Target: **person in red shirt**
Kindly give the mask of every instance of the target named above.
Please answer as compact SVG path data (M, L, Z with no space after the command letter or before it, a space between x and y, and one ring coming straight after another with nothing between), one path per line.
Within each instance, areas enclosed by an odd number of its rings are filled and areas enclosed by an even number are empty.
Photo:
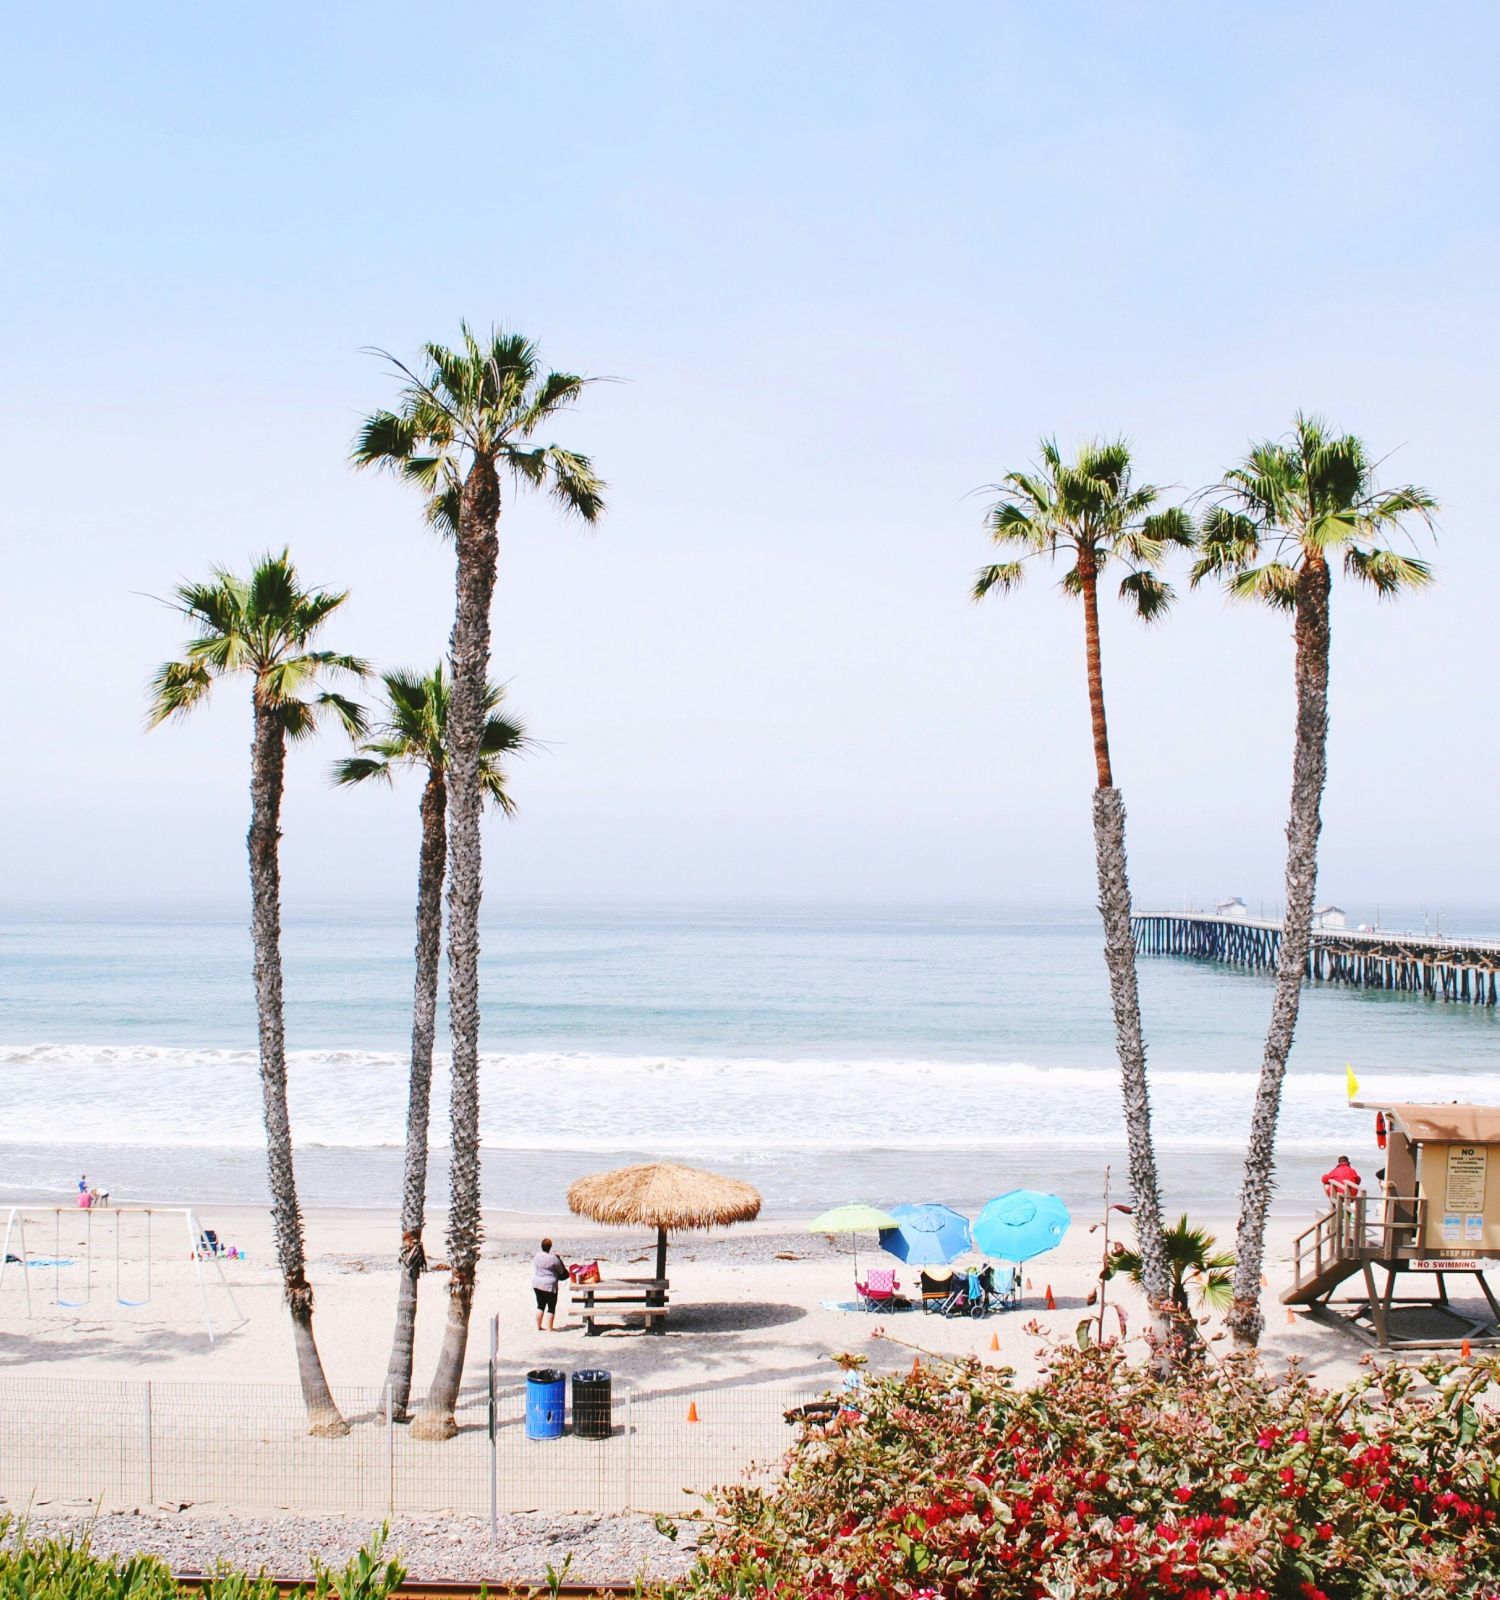
M1321 1181L1327 1195L1331 1199L1341 1196L1351 1197L1359 1192L1362 1180L1359 1173L1351 1164L1347 1155L1340 1155L1334 1167L1323 1175Z

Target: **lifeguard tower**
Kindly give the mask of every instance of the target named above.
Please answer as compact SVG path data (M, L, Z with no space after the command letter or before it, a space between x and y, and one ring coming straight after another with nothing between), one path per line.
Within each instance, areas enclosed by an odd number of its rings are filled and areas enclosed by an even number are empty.
M1426 1105L1353 1101L1352 1106L1376 1112L1376 1136L1385 1153L1385 1177L1377 1192L1332 1196L1329 1210L1293 1243L1294 1285L1282 1295L1284 1304L1306 1306L1311 1315L1353 1331L1382 1349L1437 1349L1472 1344L1500 1345L1500 1306L1483 1273L1500 1262L1500 1107L1453 1104ZM1489 1307L1489 1316L1476 1318L1458 1310L1449 1300L1448 1279L1471 1276ZM1435 1293L1397 1296L1397 1286L1411 1274L1433 1276ZM1363 1295L1335 1301L1335 1292L1351 1278L1362 1277ZM1376 1268L1385 1272L1384 1285L1377 1283Z

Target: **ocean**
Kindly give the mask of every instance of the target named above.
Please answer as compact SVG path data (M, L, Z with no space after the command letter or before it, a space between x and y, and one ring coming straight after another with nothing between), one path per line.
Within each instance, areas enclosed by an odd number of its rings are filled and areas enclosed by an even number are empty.
M1110 1165L1117 1188L1125 1182L1116 1067L1098 920L1091 909L932 905L514 905L495 894L486 910L482 967L484 1204L509 1211L558 1211L572 1177L655 1155L713 1167L756 1183L771 1215L791 1216L847 1199L943 1199L969 1206L1017 1184L1053 1189L1075 1205L1093 1206ZM0 1204L67 1199L83 1171L122 1201L259 1203L265 1199L249 946L243 905L203 911L9 912L0 917ZM410 910L318 907L287 915L284 942L293 1116L303 1197L309 1205L394 1205L399 1192L412 955ZM1280 1204L1303 1208L1317 1201L1316 1175L1341 1152L1375 1165L1368 1116L1345 1108L1344 1065L1351 1062L1368 1094L1500 1102L1500 1019L1486 1010L1320 985L1306 993L1283 1107ZM1222 1217L1231 1211L1271 994L1271 978L1173 958L1142 958L1139 975L1167 1205ZM443 1194L447 1079L442 1060L434 1099L433 1200ZM1445 918L1445 932L1494 932L1500 915Z

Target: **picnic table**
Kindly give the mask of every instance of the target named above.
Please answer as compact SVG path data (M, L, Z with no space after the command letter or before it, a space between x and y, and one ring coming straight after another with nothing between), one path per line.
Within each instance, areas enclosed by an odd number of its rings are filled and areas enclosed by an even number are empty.
M598 1322L600 1314L622 1325L641 1321L651 1333L665 1333L669 1281L665 1278L621 1278L571 1284L571 1306L582 1315L587 1336L595 1336L601 1331Z

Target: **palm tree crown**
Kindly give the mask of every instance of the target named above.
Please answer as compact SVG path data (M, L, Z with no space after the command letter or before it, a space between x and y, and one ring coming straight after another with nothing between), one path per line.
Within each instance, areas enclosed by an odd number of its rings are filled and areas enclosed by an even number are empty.
M359 746L358 753L335 764L333 775L336 784L351 785L369 781L392 782L395 770L413 767L440 774L445 768L449 684L441 663L427 676L398 671L382 675L386 701L382 720L373 728L371 738ZM523 753L531 743L521 722L497 712L505 693L500 685L488 684L484 704L486 715L480 743L480 784L486 794L508 816L515 816L516 806L506 787L505 757Z
M1009 591L1024 579L1026 561L1039 556L1072 560L1061 582L1066 593L1081 593L1085 581L1118 560L1130 569L1120 583L1120 597L1130 602L1144 621L1160 617L1173 600L1173 590L1154 570L1171 545L1190 546L1195 542L1191 517L1178 507L1152 513L1162 491L1158 485L1133 485L1129 447L1123 440L1089 442L1080 449L1072 463L1064 462L1054 440L1042 440L1040 469L1007 474L994 488L1001 492L985 519L995 545L1022 551L1020 557L981 568L972 590L977 600L994 590Z
M256 706L264 712L274 712L285 736L293 740L312 735L323 712L331 710L354 737L364 733L364 713L357 704L338 694L317 690L319 679L330 672L360 677L369 671L367 664L354 656L308 647L327 617L346 601L347 591L303 590L288 552L262 557L247 579L217 567L210 582L177 585L172 601L197 629L183 659L166 662L152 678L148 727L190 712L202 702L216 679L240 673L253 677Z
M1427 562L1391 550L1386 537L1414 517L1430 527L1439 504L1430 492L1413 484L1382 492L1375 483L1376 465L1358 436L1334 434L1323 419L1299 412L1288 439L1258 443L1224 476L1220 500L1201 518L1200 557L1191 571L1193 585L1213 576L1224 578L1231 596L1258 599L1278 608L1295 610L1298 572L1305 566L1341 554L1346 574L1370 585L1383 597L1429 584L1432 574Z
M1225 1310L1232 1301L1231 1270L1236 1262L1233 1252L1217 1249L1217 1239L1204 1228L1192 1226L1184 1213L1175 1225L1163 1231L1171 1274L1174 1301L1181 1309L1187 1309L1189 1288L1195 1289L1201 1304L1217 1310ZM1122 1248L1117 1250L1108 1264L1106 1276L1122 1271L1138 1283L1141 1279L1142 1267L1139 1251Z
M532 443L540 426L574 403L590 379L574 374L542 371L537 345L518 334L495 331L482 343L464 323L459 350L436 343L424 344L425 370L418 374L385 351L376 351L406 378L396 409L375 412L363 424L352 452L356 467L382 466L419 485L427 498L426 520L443 535L456 535L465 456L479 456L509 468L517 483L546 488L565 510L592 524L603 514L603 487L588 457L553 444Z

